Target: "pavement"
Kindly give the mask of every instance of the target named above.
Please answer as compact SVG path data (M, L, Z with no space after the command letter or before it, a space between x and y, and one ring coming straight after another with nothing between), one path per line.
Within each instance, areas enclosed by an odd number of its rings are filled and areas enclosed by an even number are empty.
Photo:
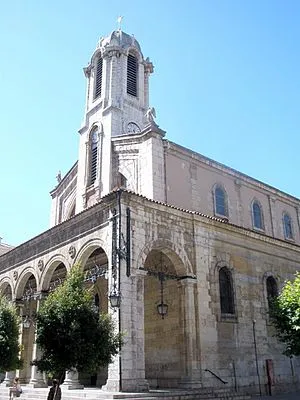
M260 395L254 396L251 398L254 400L300 400L300 391L296 391L298 392L284 393L278 394L270 396L258 396Z

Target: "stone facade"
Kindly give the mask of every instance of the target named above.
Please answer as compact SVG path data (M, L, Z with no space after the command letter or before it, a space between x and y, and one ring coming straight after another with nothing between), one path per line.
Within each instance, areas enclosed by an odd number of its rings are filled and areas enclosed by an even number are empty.
M300 251L299 200L192 151L170 142L155 122L155 110L149 107L149 75L153 70L152 62L144 58L137 40L119 30L99 42L88 66L84 70L87 81L87 99L83 125L79 131L79 159L52 191L51 229L0 257L0 291L18 305L23 322L20 328L20 340L23 345L24 368L18 372L22 382L34 386L45 386L44 378L29 363L39 352L34 343L34 316L45 293L55 290L75 263L79 263L85 272L87 280L94 281L95 304L101 311L111 313L118 327L125 335L125 344L113 364L91 376L87 374L66 374L65 387L98 386L106 390L141 391L150 388L171 388L228 387L254 393L267 391L268 382L278 391L299 384L299 363L297 359L290 360L282 355L282 346L276 341L268 315L268 297L270 289L277 290L299 269ZM114 289L121 297L120 309L110 307L107 295ZM8 384L15 373L9 371L3 383ZM273 381L268 380L268 365L272 365Z

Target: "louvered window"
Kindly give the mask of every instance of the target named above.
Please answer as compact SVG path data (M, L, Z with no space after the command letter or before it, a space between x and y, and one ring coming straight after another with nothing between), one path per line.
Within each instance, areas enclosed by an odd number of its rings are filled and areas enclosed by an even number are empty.
M97 143L93 143L92 145L91 154L91 163L90 180L90 184L94 183L96 179L97 165Z
M137 97L137 83L138 63L136 57L130 54L128 55L127 66L127 93L133 96Z
M227 267L224 267L220 269L219 274L219 279L220 299L221 313L224 314L234 314L234 299L232 283L232 278L231 273L228 269Z
M96 71L95 89L95 93L94 98L101 96L102 86L102 77L103 61L101 57L100 57L97 62Z
M98 127L95 127L92 131L90 135L90 169L89 184L93 184L95 182L97 175L97 170L98 150L98 146L99 136Z

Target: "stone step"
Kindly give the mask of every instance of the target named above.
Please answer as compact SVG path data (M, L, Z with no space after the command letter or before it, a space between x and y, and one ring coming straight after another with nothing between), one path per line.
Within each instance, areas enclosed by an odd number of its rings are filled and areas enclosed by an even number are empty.
M195 399L204 400L247 400L251 398L250 396L241 394L227 390L220 390L216 389L212 390L204 388L203 389L193 390L155 390L143 393L106 392L99 389L69 390L63 390L62 397L63 400L110 400L114 399L125 400L197 400ZM49 388L35 389L23 386L23 392L21 395L20 400L46 400L48 394ZM0 400L8 400L9 389L4 387L0 387Z

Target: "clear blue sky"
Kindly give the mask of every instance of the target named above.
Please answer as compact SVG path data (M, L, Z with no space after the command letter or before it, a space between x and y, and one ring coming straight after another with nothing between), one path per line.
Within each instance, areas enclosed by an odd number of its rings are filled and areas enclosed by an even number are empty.
M134 35L140 43L145 57L149 56L155 66L155 72L150 79L151 104L155 106L160 127L167 131L167 138L300 198L299 174L300 82L300 2L291 0L189 0L182 2L171 0L132 1L76 0L12 0L1 2L0 17L0 102L1 124L0 128L1 174L0 197L0 234L4 242L17 245L49 228L50 192L55 186L57 171L67 172L77 158L78 131L83 117L85 93L85 80L82 69L88 62L99 37L109 34L115 28L118 15L124 15L123 30Z

